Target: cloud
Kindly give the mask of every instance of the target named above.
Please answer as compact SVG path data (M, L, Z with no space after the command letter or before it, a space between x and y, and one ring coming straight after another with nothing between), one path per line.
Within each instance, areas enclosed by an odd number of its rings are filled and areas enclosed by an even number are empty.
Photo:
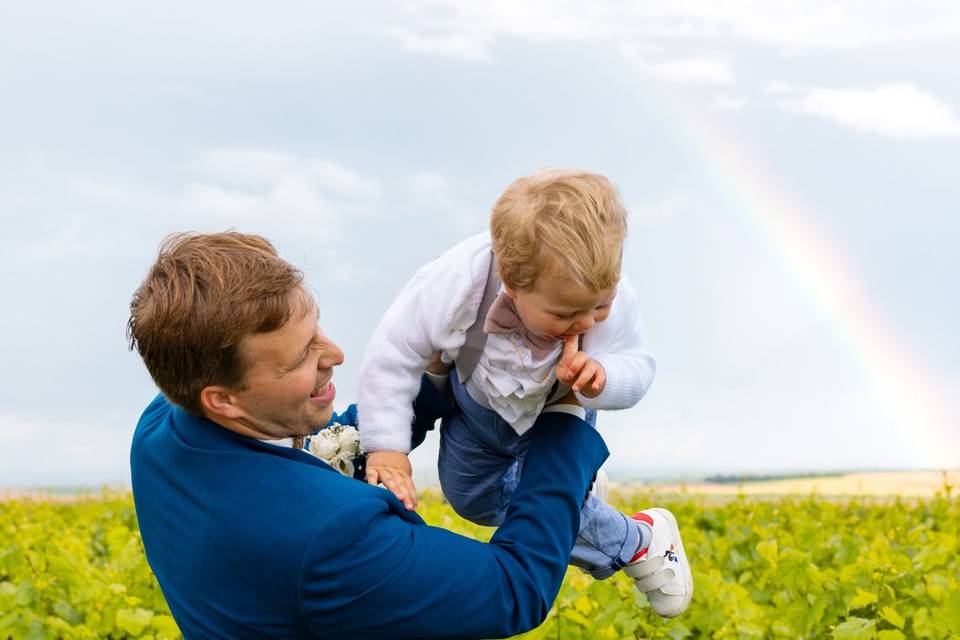
M443 197L447 196L449 192L449 186L447 178L435 171L422 171L417 173L411 178L410 183L411 190L416 197L421 198L433 198L439 195Z
M690 57L656 61L650 59L649 54L642 49L632 44L625 44L620 47L621 55L646 76L671 82L686 83L698 83L728 85L734 83L734 75L731 65L719 57L704 56Z
M0 266L9 270L34 269L50 264L95 264L116 256L137 254L147 248L152 250L168 225L175 222L173 200L169 195L126 180L65 170L46 160L25 158L23 164L14 168L7 174L10 179L0 185L0 198L8 207L0 216L5 231L0 253ZM144 244L144 236L154 234L148 244Z
M286 223L314 225L314 231L329 238L345 214L367 213L381 197L380 182L361 175L339 164L323 158L299 156L270 150L250 149L217 149L204 152L188 166L197 178L187 189L181 201L181 209L209 214L234 223L266 219Z
M444 220L455 230L461 233L476 231L480 221L485 222L485 211L481 212L463 202L462 198L455 194L459 191L444 175L436 171L426 170L414 174L409 181L410 201L419 215L432 220Z
M858 131L900 139L960 138L960 122L950 105L908 83L887 84L870 89L838 89L822 88L792 89L779 83L768 87L767 93L784 96L780 103L783 108L792 112L826 119Z
M740 96L729 94L719 94L715 97L713 105L718 109L729 111L740 111L744 109L749 102L747 98Z
M421 35L407 28L394 26L383 29L384 34L400 43L403 50L414 53L461 59L476 62L489 62L493 59L487 44L488 38L467 32L454 32L437 35Z
M294 178L311 184L317 189L340 197L362 200L377 199L381 195L379 182L363 176L327 159L315 157L303 157L288 153L269 150L242 149L217 149L205 151L189 166L193 171L203 177L235 186L245 186L253 188L267 188Z
M153 253L160 238L175 230L214 231L232 228L279 237L303 238L305 242L342 236L353 219L366 219L375 214L383 195L380 181L358 173L330 159L259 149L213 149L197 153L187 165L187 177L165 188L114 175L84 173L76 168L64 169L43 159L26 159L10 172L11 180L0 184L0 199L9 205L0 217L6 232L0 264L9 270L82 260L89 264L123 258L141 259Z
M442 42L444 32L452 37L468 33L472 42L491 43L499 38L512 38L534 42L603 40L628 41L639 38L732 38L794 50L817 49L853 49L915 41L943 40L960 36L960 4L947 2L921 2L908 5L893 2L865 3L854 0L816 0L803 2L773 3L756 0L686 0L681 2L643 3L626 0L591 2L580 0L532 0L521 3L505 0L490 0L480 3L469 0L418 0L407 5L408 12L418 25L429 25L431 41ZM427 38L409 30L405 36L412 42ZM447 53L448 47L437 46L437 54Z
M766 84L763 88L763 93L767 95L778 96L788 95L794 92L794 89L788 84L782 81L773 81Z

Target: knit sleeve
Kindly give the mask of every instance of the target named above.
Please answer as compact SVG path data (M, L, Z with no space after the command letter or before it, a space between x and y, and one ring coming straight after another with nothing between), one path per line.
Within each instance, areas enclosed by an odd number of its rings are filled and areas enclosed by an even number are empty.
M651 385L656 372L656 363L646 344L638 296L626 276L622 276L611 311L606 321L595 326L591 331L584 335L583 346L588 355L598 361L604 368L607 378L604 390L594 399L577 394L583 406L598 409L625 409L633 406L641 400Z
M485 234L464 241L420 269L400 292L381 320L369 342L360 370L358 397L358 416L362 445L366 451L390 451L409 452L413 413L412 404L419 388L420 379L435 351L444 352L447 361L454 359L465 342L465 331L474 323L482 294L490 259L489 236Z

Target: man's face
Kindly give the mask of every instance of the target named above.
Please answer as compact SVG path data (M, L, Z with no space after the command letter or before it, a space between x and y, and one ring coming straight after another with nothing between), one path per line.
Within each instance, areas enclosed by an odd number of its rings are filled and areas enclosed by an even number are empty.
M244 412L244 424L260 433L275 438L309 435L328 422L331 417L336 390L332 382L333 367L343 362L343 352L322 333L318 324L316 308L312 303L306 313L293 317L279 330L245 336L240 346L245 361L249 363L244 390L231 392L237 404Z
M544 276L537 278L533 289L526 291L507 289L508 294L512 297L518 313L525 327L534 334L563 340L570 336L586 333L597 323L602 322L608 317L616 292L616 287L596 291L585 287L567 279Z

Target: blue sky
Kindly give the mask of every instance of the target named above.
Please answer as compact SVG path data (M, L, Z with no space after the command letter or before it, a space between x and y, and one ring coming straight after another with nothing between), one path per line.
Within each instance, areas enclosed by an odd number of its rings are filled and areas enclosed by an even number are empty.
M960 304L957 300L960 170L960 12L955 3L761 2L419 2L350 3L8 3L0 12L0 282L5 293L0 346L0 485L124 482L132 426L155 391L138 358L126 350L124 327L129 299L167 232L236 229L264 234L306 274L320 301L322 325L348 355L336 376L341 403L355 397L358 361L381 313L414 269L459 239L485 228L489 207L510 180L545 166L588 168L617 182L632 216L624 267L640 293L659 372L650 394L633 410L601 415L601 429L612 450L611 471L638 477L750 472L960 465ZM920 388L942 417L934 426L892 410L862 358L777 253L777 246L745 216L735 158L703 136L715 129L748 150L762 177L836 255L869 304L871 322L904 356L903 387ZM415 455L418 474L429 476L436 450L435 440ZM940 448L918 448L912 442L934 430ZM901 371L881 372L897 386Z

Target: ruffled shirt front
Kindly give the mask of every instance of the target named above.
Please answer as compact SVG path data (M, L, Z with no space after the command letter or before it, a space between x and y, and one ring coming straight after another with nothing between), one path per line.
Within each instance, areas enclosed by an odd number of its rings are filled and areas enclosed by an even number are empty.
M483 352L473 373L467 382L466 387L472 398L480 404L495 411L521 435L531 428L541 411L556 380L556 366L562 354L562 343L558 340L554 349L545 356L539 357L527 346L519 332L508 335L488 335Z

